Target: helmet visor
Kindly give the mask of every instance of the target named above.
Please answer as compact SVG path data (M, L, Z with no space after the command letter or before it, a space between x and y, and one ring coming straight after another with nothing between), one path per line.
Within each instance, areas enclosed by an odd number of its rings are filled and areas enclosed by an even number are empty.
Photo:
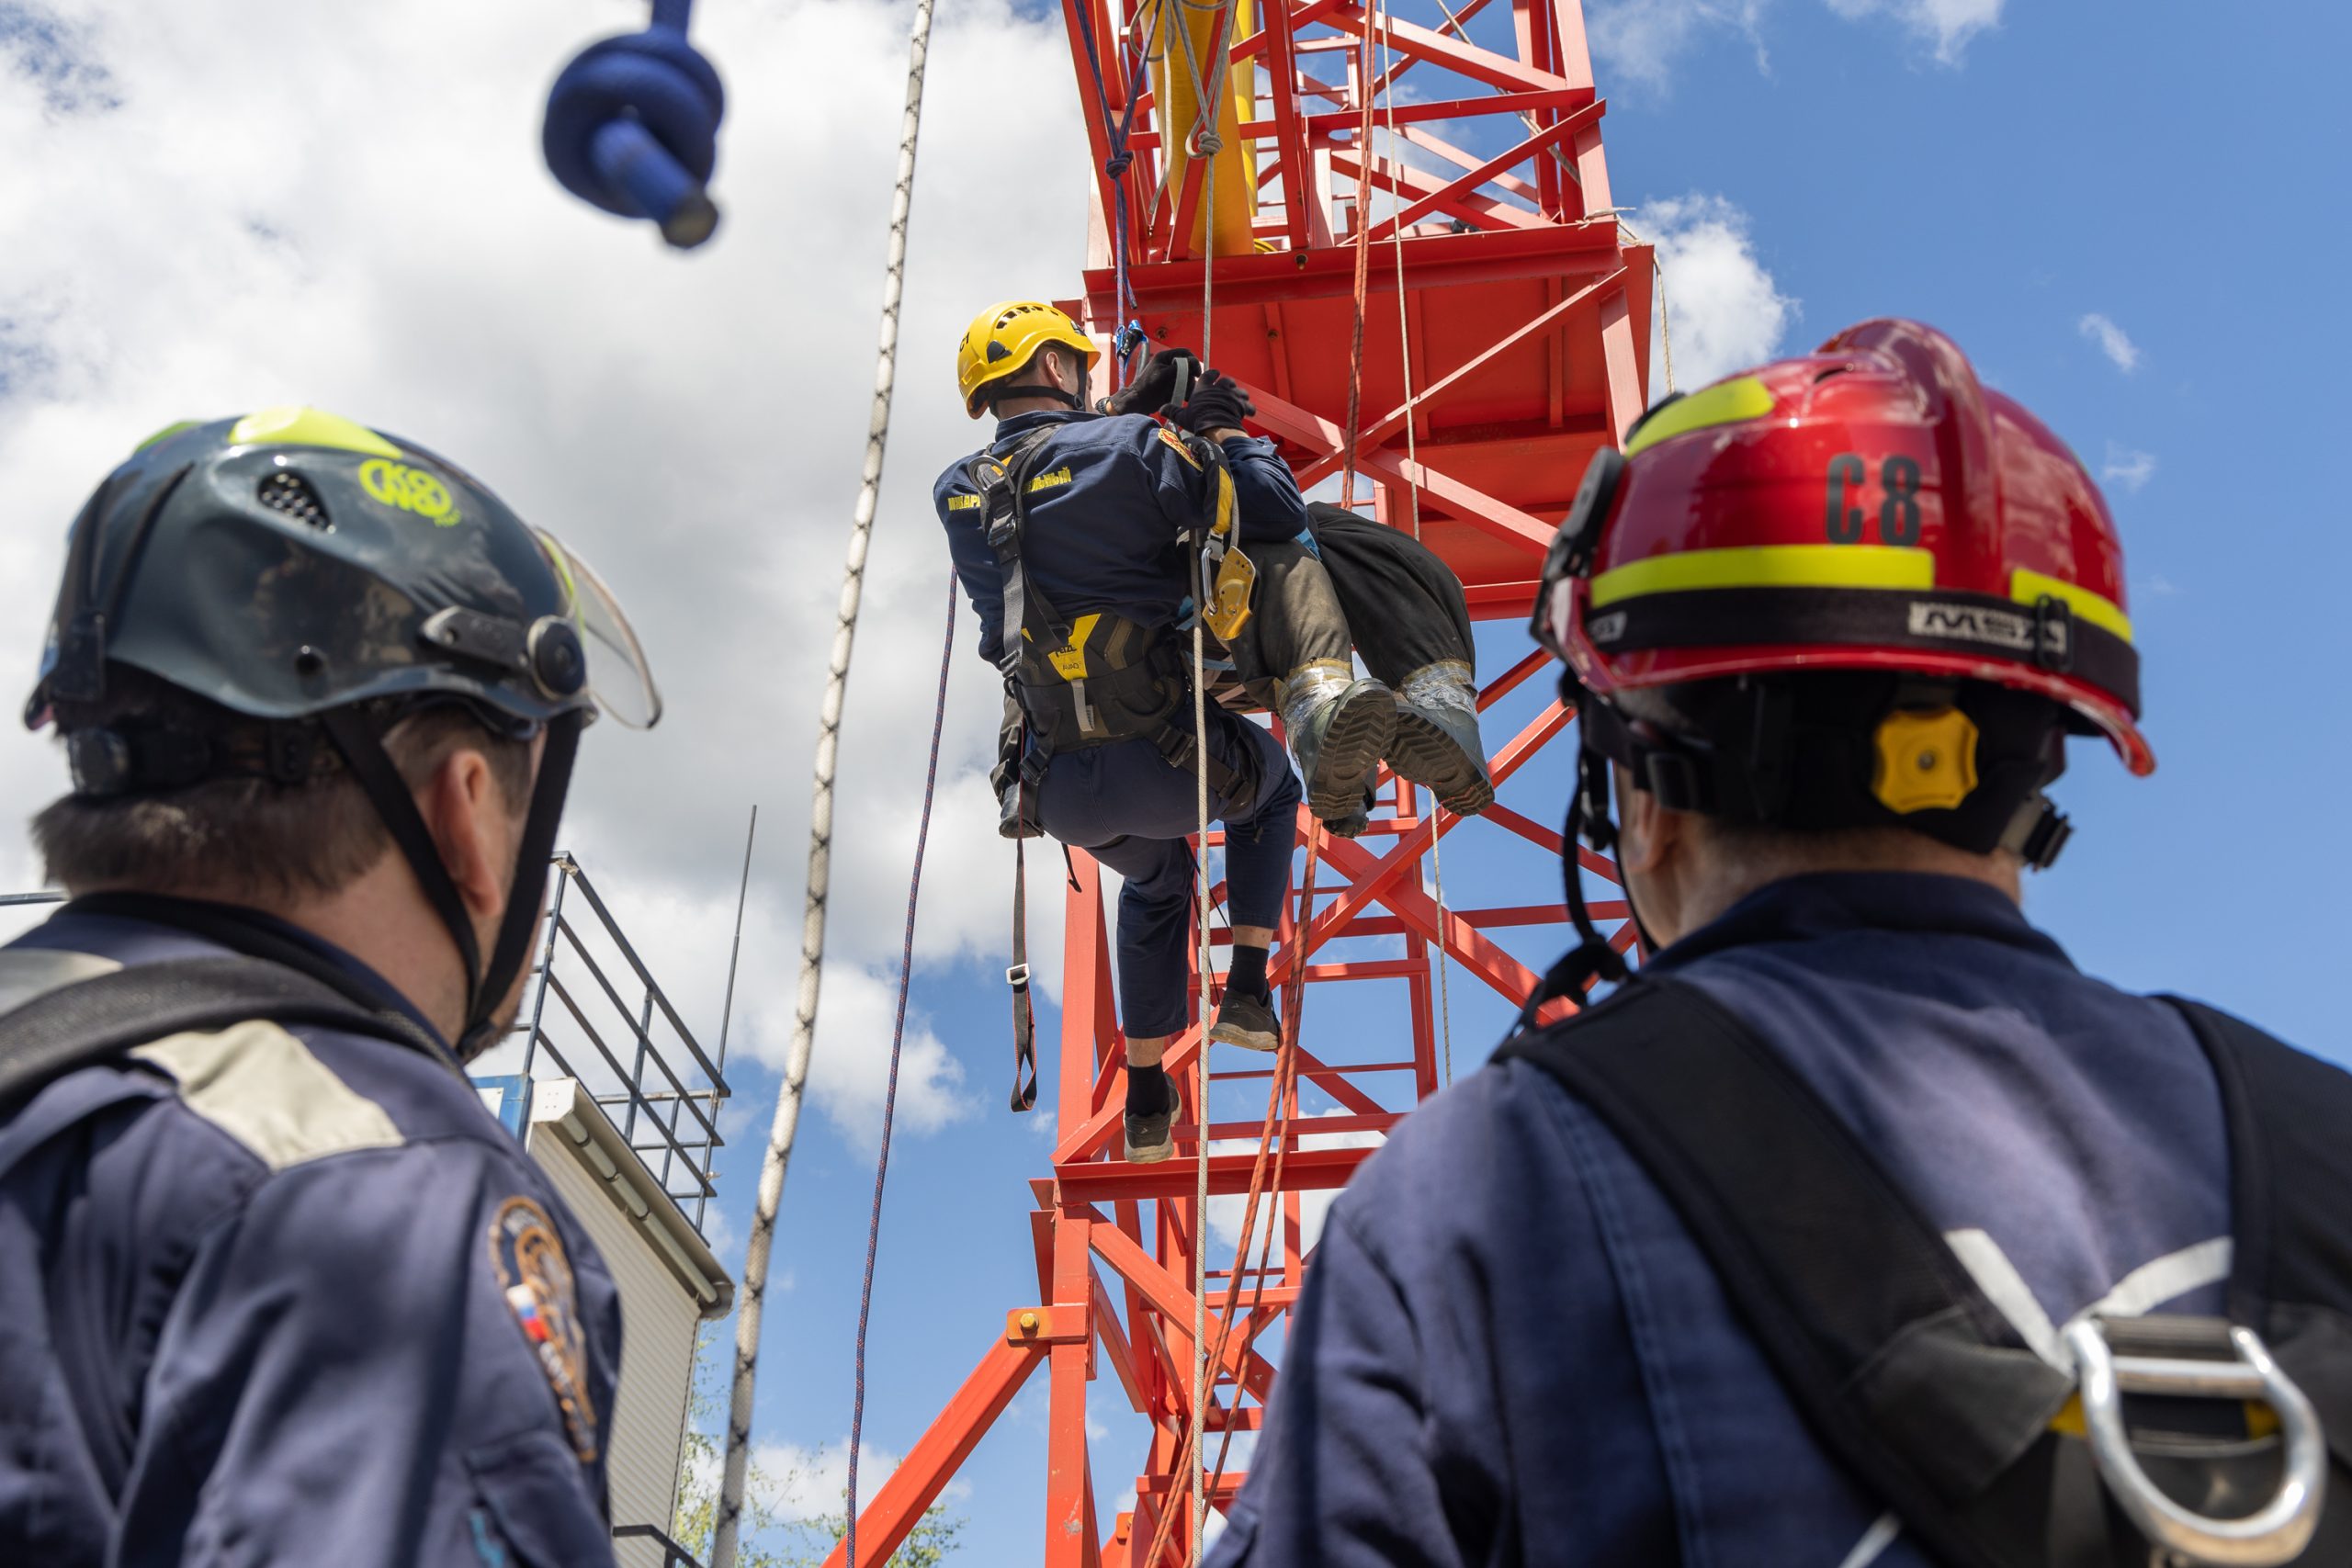
M661 717L663 705L641 645L617 599L588 564L543 528L534 531L565 592L568 610L586 651L588 692L599 710L632 728L650 728Z

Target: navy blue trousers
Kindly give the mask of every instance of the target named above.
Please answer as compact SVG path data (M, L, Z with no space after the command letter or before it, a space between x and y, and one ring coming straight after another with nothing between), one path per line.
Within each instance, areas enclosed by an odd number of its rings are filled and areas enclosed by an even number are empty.
M1118 974L1124 1027L1130 1038L1173 1034L1188 1021L1186 948L1192 940L1193 867L1186 839L1198 826L1195 773L1170 766L1151 742L1140 739L1054 756L1038 795L1039 819L1048 835L1089 852L1125 878L1117 916ZM1253 799L1237 803L1211 794L1210 816L1225 825L1229 919L1236 925L1276 926L1287 890L1299 784L1280 745L1265 728L1212 707L1209 714L1210 750L1256 787Z

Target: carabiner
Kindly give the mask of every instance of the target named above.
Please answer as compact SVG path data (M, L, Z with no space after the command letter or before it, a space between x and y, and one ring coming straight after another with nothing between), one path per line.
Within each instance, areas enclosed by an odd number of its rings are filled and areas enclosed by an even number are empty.
M2230 1351L2229 1359L2114 1354L2104 1320L2086 1316L2066 1324L2062 1335L2077 1369L2085 1424L2096 1468L2123 1512L2149 1543L2191 1562L2230 1568L2273 1568L2301 1555L2315 1530L2324 1496L2327 1451L2314 1407L2278 1365L2255 1330L2218 1319L2160 1318L2131 1319L2127 1337L2167 1339L2185 1351ZM2146 1476L2131 1447L2122 1416L2121 1395L2125 1392L2170 1397L2262 1401L2277 1414L2286 1447L2284 1471L2278 1492L2262 1508L2241 1517L2215 1518L2180 1506Z

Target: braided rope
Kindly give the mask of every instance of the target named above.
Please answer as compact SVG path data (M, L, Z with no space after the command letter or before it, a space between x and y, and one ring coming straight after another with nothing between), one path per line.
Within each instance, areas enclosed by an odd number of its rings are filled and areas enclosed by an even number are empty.
M1406 407L1407 482L1412 537L1420 540L1415 400L1404 267L1404 227L1395 229L1393 248L1404 400ZM1446 941L1447 920L1442 886L1441 839L1433 834L1430 844L1433 896L1438 913L1439 935L1436 955L1443 1054L1443 1082L1449 1086L1453 1080L1450 1000L1450 960ZM1381 79L1391 80L1392 60L1388 30L1389 0L1379 0L1377 11L1381 30ZM1400 164L1393 88L1385 105L1389 151ZM1440 809L1434 789L1430 790L1430 809L1433 816Z
M891 407L899 312L933 1L917 0L910 39L909 68L887 253L876 377L860 493L854 508L816 750L803 937L795 1024L759 1182L738 1314L734 1374L711 1568L734 1568L748 1471L760 1334L776 1218L797 1129L818 1015L830 877L834 784L839 738L864 578L883 470Z
M957 581L951 569L947 587L947 615L926 776L908 896L899 977L861 1291L854 1359L854 1389L845 1483L845 1562L854 1565L857 1560L858 1466L865 1398L865 1364L869 1317L902 1051L903 1034L910 987L912 953L922 877L934 797L952 660L956 613Z

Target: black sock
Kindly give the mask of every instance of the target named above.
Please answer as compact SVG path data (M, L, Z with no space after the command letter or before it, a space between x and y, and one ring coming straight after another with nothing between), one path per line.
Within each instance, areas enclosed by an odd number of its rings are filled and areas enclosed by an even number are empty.
M1244 946L1237 943L1232 949L1227 976L1227 987L1263 1001L1271 998L1266 974L1268 950L1263 947Z
M1157 1064L1146 1066L1128 1064L1125 1112L1131 1116L1159 1115L1171 1108L1171 1088L1161 1066Z

